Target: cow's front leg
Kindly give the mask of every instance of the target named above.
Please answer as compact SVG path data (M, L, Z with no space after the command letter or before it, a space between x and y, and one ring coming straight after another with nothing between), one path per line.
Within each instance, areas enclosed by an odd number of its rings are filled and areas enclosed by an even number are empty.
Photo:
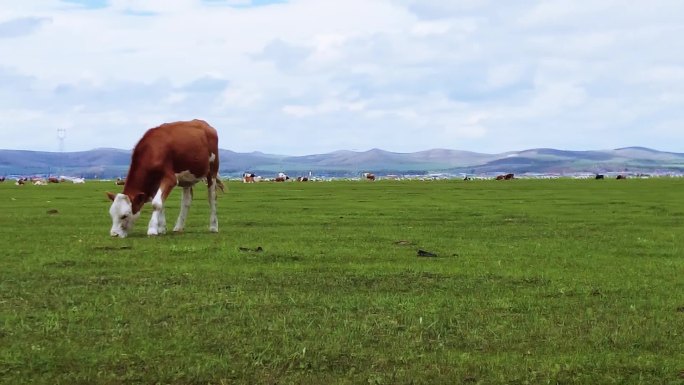
M149 223L147 235L150 236L154 236L166 233L166 220L165 216L164 203L172 187L166 187L163 185L159 189L152 201L153 212Z

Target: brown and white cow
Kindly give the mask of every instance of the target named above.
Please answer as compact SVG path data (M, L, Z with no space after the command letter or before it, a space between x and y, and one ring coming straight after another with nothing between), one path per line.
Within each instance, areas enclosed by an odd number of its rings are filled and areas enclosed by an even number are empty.
M254 183L256 175L253 173L244 172L243 175L242 179L243 183Z
M363 177L367 180L371 181L375 181L376 177L374 174L368 172L364 172L363 175Z
M286 174L280 171L274 180L276 182L285 182L291 178Z
M133 151L131 164L125 182L123 193L115 194L107 192L107 196L113 202L109 210L112 220L111 236L126 237L144 204L151 201L154 210L146 233L151 236L166 233L166 220L164 210L164 202L176 184L183 187L180 212L174 228L175 233L183 230L188 211L192 201L192 186L204 178L207 182L210 211L209 231L218 233L218 223L216 211L216 185L223 190L223 186L218 177L219 164L218 137L216 130L203 120L193 120L163 124L148 130L136 145Z

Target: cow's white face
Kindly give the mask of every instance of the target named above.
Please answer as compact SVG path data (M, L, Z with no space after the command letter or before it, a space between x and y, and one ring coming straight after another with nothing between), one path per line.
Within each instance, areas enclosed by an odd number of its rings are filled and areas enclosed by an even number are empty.
M111 236L125 238L132 227L135 221L139 217L140 212L133 214L132 209L132 203L127 195L119 193L114 198L109 211L112 218L112 227L110 233Z

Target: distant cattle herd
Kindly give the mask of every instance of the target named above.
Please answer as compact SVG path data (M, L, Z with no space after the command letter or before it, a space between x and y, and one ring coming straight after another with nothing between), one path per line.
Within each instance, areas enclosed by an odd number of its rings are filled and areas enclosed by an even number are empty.
M58 177L54 176L42 177L16 177L12 178L5 176L0 176L0 183L13 179L15 181L15 185L20 186L28 184L37 185L43 185L70 182L76 184L80 184L85 183L85 179L78 177ZM270 182L285 182L293 180L299 182L315 181L320 179L313 177L310 172L308 176L299 176L293 179L285 173L281 172L276 174L272 177L265 177L259 176L252 172L244 172L241 178L243 183ZM462 180L467 181L478 179L511 180L516 179L515 174L510 173L500 174L493 177L475 177L466 175ZM368 172L361 173L361 180L370 181L374 181L378 179L375 174ZM124 186L127 179L119 177L114 180L115 185ZM592 179L600 180L609 179L605 174L595 174ZM623 174L618 174L613 176L614 179L621 180L627 179L629 175ZM396 180L401 178L395 175L382 176L382 179ZM430 179L439 179L437 178L427 178Z
M27 184L38 185L38 186L45 185L52 183L56 184L61 183L70 182L76 184L81 184L85 183L85 179L77 177L58 177L50 176L45 178L43 177L20 177L14 178L16 186L22 186ZM5 182L8 178L4 176L0 178L0 183Z

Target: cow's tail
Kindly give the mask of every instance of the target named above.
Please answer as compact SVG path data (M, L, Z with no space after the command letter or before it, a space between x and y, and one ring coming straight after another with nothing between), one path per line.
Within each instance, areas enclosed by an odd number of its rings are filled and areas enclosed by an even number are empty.
M216 175L215 180L216 186L220 189L222 193L225 193L225 187L222 181Z

